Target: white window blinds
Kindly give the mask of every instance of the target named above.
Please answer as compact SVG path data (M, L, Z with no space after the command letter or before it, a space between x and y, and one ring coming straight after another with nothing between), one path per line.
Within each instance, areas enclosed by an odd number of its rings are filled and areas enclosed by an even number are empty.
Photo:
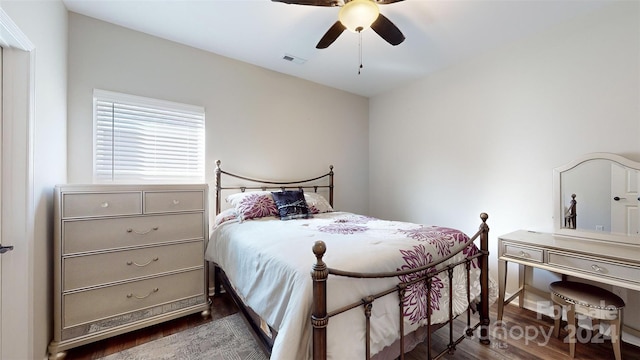
M204 183L204 108L94 89L94 172L95 182L162 183Z

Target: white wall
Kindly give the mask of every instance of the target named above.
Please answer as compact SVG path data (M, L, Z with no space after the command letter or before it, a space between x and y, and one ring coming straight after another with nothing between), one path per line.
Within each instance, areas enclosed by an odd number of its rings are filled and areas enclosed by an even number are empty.
M203 106L206 112L206 180L213 188L215 160L220 159L225 170L268 179L307 178L328 172L330 164L335 165L336 181L335 207L339 209L365 213L368 209L368 99L147 35L70 12L69 19L69 100L68 147L69 181L73 183L90 183L92 179L92 92L95 88ZM215 199L211 190L210 203Z
M640 3L625 0L525 40L468 60L408 85L370 99L370 213L374 216L451 226L475 232L479 223L478 214L483 211L490 215L492 269L495 277L497 236L519 229L553 231L552 169L588 152L613 152L640 161ZM637 292L627 292L626 324L640 330L640 297ZM550 275L536 273L536 285L546 290ZM510 291L514 290L515 278L511 277Z
M94 87L204 106L207 110L207 181L212 184L213 162L220 158L228 171L245 171L254 176L287 177L324 171L330 163L336 166L336 207L383 217L452 226L475 231L480 211L489 212L493 257L498 235L521 228L545 231L552 230L551 169L585 153L597 151L615 152L640 161L640 136L639 5L635 2L620 3L524 41L473 59L383 95L366 99L70 13L68 65L65 69L66 15L59 1L5 2L0 4L36 45L36 147L35 151L36 241L39 246L33 255L34 347L37 356L44 351L49 338L49 312L51 187L65 178L64 131L68 131L68 182L91 182L91 92ZM638 308L631 305L624 317L628 324L640 329ZM637 292L625 294L629 304L640 303ZM68 78L68 130L64 124L67 82Z
M28 281L31 288L23 308L11 309L19 313L22 320L27 322L28 333L22 335L26 341L28 349L23 349L21 344L4 344L4 346L14 346L15 354L30 354L24 358L41 359L46 358L47 346L52 337L51 304L52 292L52 246L53 190L54 184L66 182L66 122L67 76L67 11L61 1L9 1L3 0L0 5L35 47L34 80L35 105L34 124L31 130L33 145L32 160L33 184L28 184L33 189L33 203L26 207L34 209L33 244L29 244L28 261L25 265L25 271L13 276L24 276L24 281Z

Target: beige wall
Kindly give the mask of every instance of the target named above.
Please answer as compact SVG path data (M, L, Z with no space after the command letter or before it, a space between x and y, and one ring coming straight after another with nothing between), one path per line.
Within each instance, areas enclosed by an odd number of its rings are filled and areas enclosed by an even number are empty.
M10 349L12 354L29 354L18 358L41 359L46 357L47 346L52 337L51 297L52 281L52 246L53 190L54 184L66 182L66 122L67 76L67 11L61 1L24 1L2 0L0 5L34 46L33 82L34 88L34 114L30 140L32 146L31 167L33 183L25 185L33 191L33 203L27 206L28 211L33 210L33 222L33 237L33 244L19 244L27 246L27 260L23 265L25 269L11 275L21 276L29 287L28 294L23 306L11 309L26 327L27 331L16 335L25 342L2 344ZM14 332L23 328L14 323ZM24 238L13 241L24 242Z
M490 214L492 270L495 275L497 235L520 229L553 231L552 169L589 152L613 152L640 161L640 2L624 1L581 17L528 39L474 58L370 100L370 215L457 227L474 233L479 223L478 214L483 211ZM640 297L637 292L628 292L625 322L640 330ZM537 285L546 290L550 275L536 273Z
M113 25L74 13L69 14L69 92L68 147L69 179L70 183L90 183L92 179L92 92L95 88L203 106L206 112L206 181L213 187L215 160L220 159L226 170L269 179L306 178L326 172L332 163L336 168L336 208L363 213L368 210L368 99L271 71Z

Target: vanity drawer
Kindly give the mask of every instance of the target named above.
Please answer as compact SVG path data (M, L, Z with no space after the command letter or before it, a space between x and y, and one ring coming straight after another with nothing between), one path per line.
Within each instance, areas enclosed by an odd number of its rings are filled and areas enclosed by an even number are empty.
M63 291L78 289L85 287L102 285L112 282L128 280L146 276L189 268L202 267L204 262L203 257L203 240L198 241L131 250L111 252L93 255L68 257L63 260Z
M503 245L504 246L502 256L507 256L512 258L530 261L538 262L542 263L544 260L544 253L543 249L518 245L519 244L514 244L505 242Z
M203 213L188 213L182 214L97 219L83 220L69 220L63 222L63 234L65 238L63 254L68 254L92 251L105 250L158 243L177 240L203 239L205 230Z
M551 265L560 266L600 276L605 276L631 282L640 282L638 278L638 268L630 266L620 263L571 254L549 250L549 258L548 263Z
M115 215L133 215L142 214L142 192L137 191L133 192L121 192L89 193L67 193L63 195L62 204L62 214L63 218L80 217L110 216Z
M180 273L149 279L69 294L63 296L63 308L64 320L63 327L68 327L92 321L142 309L164 303L173 302L177 300L204 294L204 272L200 269L192 271Z
M144 198L145 200L145 213L160 213L167 212L190 211L200 211L204 209L204 191L173 191L171 192L145 192Z

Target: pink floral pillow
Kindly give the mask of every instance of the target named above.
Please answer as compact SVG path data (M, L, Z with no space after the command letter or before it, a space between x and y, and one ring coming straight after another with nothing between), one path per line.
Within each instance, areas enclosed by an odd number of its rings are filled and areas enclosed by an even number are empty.
M305 192L304 194L306 203L311 214L316 214L330 212L334 211L332 207L326 199L321 195L317 193L311 192Z
M270 191L256 191L254 192L246 192L233 194L228 196L227 200L235 209L241 221L270 216L278 216L278 210Z

